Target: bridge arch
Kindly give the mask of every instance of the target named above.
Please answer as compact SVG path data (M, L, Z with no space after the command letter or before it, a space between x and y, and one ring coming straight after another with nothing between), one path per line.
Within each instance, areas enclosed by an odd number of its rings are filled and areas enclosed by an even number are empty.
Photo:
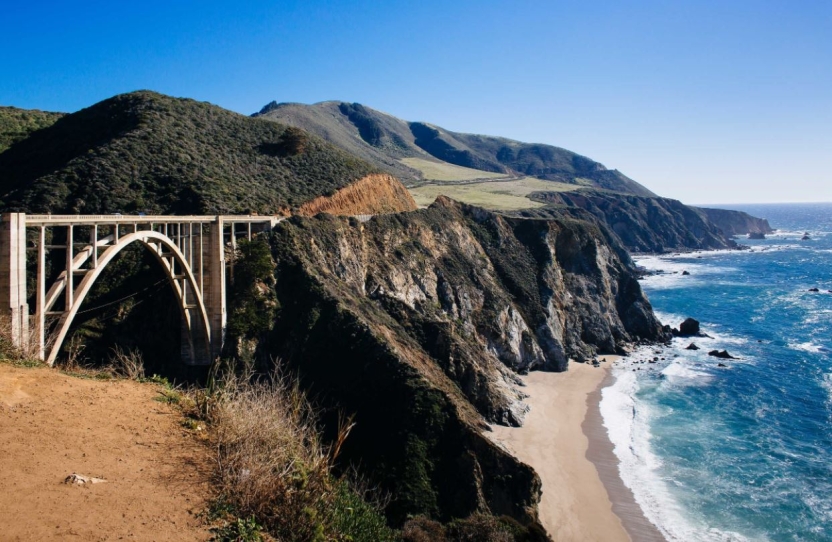
M226 273L233 278L234 258L226 259L226 253L236 254L236 240L272 230L284 217L276 215L70 215L4 213L0 215L0 319L7 324L12 344L33 356L53 364L83 301L104 269L122 250L136 242L141 243L153 253L164 269L178 300L188 347L182 350L183 361L190 365L208 365L222 352L226 322ZM66 257L63 269L55 279L47 276L47 261L51 250L63 251ZM30 291L26 285L32 265L35 269L34 315L30 317ZM76 242L76 233L89 236L89 242ZM57 326L48 325L47 319L57 318ZM47 340L46 327L53 327L53 332Z
M110 262L124 249L136 242L140 243L151 251L163 268L176 296L181 313L183 323L187 330L191 360L195 362L200 350L207 356L211 351L211 331L209 318L199 285L185 255L181 251L175 241L162 233L150 230L140 230L120 237L117 243L110 246L101 254L97 256L97 265L86 273L78 286L74 290L74 300L71 307L61 315L46 361L50 365L54 364L61 347L84 300L101 274Z

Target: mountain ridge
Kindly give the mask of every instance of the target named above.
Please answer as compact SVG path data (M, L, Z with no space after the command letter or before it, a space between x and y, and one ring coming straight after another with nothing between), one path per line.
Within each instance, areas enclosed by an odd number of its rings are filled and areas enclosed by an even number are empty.
M208 103L166 96L148 90L118 95L71 114L61 116L51 125L35 130L0 154L0 208L30 212L79 213L142 212L175 214L232 213L289 214L317 197L332 197L355 182L383 172L371 164L297 128L238 114ZM369 210L401 211L416 208L409 196L397 201L381 202ZM386 189L382 194L404 194ZM329 206L329 212L337 212L337 208Z
M656 196L651 191L614 169L607 169L603 164L563 148L543 143L527 143L503 137L450 131L432 123L405 120L360 104L335 101L326 101L310 104L270 102L254 115L296 126L316 134L398 176L408 185L424 179L418 169L401 164L401 158L424 158L493 173L502 173L508 176L532 176L542 179L645 196Z

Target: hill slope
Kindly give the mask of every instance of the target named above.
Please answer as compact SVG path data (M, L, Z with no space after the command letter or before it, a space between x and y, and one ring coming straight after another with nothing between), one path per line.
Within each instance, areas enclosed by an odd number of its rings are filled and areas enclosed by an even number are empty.
M64 115L63 113L46 112L38 110L28 110L12 107L0 106L0 154L7 149L13 144L26 138L33 132L51 125Z
M320 196L330 196L360 180L380 172L377 168L297 128L240 115L210 104L143 91L117 96L61 118L49 127L36 131L0 154L0 208L33 212L105 213L116 212L183 213L232 213L255 212L266 214L291 211ZM416 206L403 189L395 193L402 199L378 206L387 211L408 210ZM363 212L379 212L372 205Z
M330 101L309 105L290 103L270 103L254 116L278 121L307 130L360 157L398 176L408 184L414 184L427 178L424 170L432 164L443 163L478 170L484 178L489 172L509 176L533 176L541 179L644 196L653 196L652 192L615 170L608 170L602 164L567 150L549 145L524 143L504 138L453 132L427 123L406 121L359 104ZM412 159L422 159L428 163L423 165Z

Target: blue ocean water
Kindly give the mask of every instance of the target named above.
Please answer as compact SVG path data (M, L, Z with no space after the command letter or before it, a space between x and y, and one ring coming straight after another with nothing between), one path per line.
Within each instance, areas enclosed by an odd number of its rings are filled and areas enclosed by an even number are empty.
M671 540L832 541L832 292L832 204L727 205L768 219L778 232L761 241L738 240L752 249L738 252L709 252L637 259L639 265L666 272L643 279L642 285L662 322L676 327L687 316L696 318L712 338L674 339L672 347L641 349L615 366L616 383L602 392L601 411L620 463L621 475L648 517ZM722 360L706 355L712 349L726 349L739 360ZM684 348L693 341L702 349L695 352ZM806 231L811 240L800 241Z

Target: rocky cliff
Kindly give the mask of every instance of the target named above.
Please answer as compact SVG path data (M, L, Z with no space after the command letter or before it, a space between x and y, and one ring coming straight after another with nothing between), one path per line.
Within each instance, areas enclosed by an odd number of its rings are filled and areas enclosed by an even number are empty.
M463 517L476 510L509 515L526 522L534 521L540 485L535 473L483 437L484 421L520 425L526 410L517 374L533 370L565 371L568 358L586 359L598 352L619 352L628 341L663 339L663 332L639 286L627 254L601 227L569 219L543 220L508 218L441 198L427 210L375 217L366 223L326 215L282 221L269 239L277 266L275 291L279 309L273 330L259 342L257 354L261 359L280 357L299 372L305 385L328 406L356 413L356 429L344 448L345 457L363 466L394 498L389 511L393 519L420 512L442 517Z
M522 212L526 216L573 216L577 218L594 219L607 226L627 249L636 252L659 253L682 250L715 249L735 248L736 244L726 236L723 232L702 210L687 206L676 200L665 198L645 197L599 192L582 191L578 192L538 192L531 195L533 199L549 204L554 207ZM725 213L739 213L733 210Z
M721 229L726 236L744 235L753 233L760 234L768 234L774 231L771 227L766 219L754 217L745 212L732 210L707 208L698 208L711 222Z

